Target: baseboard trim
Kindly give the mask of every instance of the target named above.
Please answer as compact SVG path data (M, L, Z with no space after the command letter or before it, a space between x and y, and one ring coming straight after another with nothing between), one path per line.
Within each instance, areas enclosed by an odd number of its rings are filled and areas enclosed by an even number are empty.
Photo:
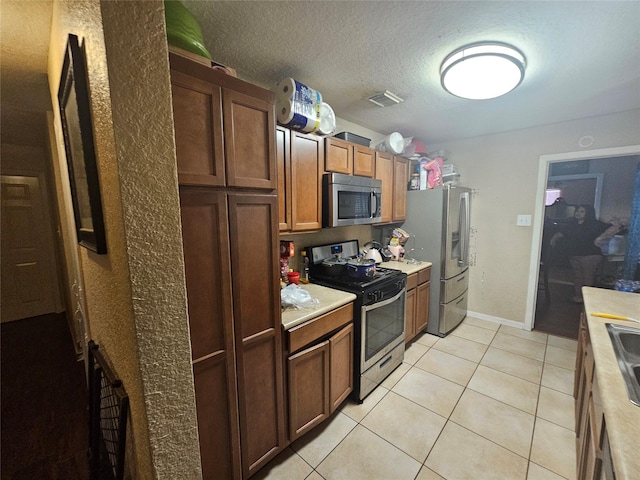
M467 315L476 318L493 322L524 330L528 330L525 326L524 322L520 322L499 317L489 315L477 312L467 311Z

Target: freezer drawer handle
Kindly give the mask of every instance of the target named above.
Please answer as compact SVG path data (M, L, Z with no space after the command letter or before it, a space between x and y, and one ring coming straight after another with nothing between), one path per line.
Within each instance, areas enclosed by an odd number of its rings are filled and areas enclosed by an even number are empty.
M457 279L457 282L460 282L465 280L466 276L462 276L461 278Z
M456 304L460 304L464 299L464 297L461 297L456 303Z

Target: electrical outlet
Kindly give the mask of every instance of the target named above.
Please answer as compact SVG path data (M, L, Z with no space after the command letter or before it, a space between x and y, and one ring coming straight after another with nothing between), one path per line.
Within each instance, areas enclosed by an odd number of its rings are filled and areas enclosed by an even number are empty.
M531 215L517 215L517 221L516 225L519 226L531 226Z

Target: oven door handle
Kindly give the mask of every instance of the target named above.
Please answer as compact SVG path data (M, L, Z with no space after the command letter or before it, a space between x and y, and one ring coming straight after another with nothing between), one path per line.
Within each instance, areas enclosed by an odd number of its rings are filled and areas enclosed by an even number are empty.
M401 296L406 295L406 286L400 292L391 298L378 302L368 305L362 306L362 312L365 313L369 311L392 303L401 297Z

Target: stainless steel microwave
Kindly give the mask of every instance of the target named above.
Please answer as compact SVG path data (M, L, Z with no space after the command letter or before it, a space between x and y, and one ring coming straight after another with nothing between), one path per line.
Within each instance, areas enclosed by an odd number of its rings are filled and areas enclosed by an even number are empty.
M382 184L381 180L359 176L353 176L335 173L323 174L323 227L330 227L371 224L381 222L381 196Z

